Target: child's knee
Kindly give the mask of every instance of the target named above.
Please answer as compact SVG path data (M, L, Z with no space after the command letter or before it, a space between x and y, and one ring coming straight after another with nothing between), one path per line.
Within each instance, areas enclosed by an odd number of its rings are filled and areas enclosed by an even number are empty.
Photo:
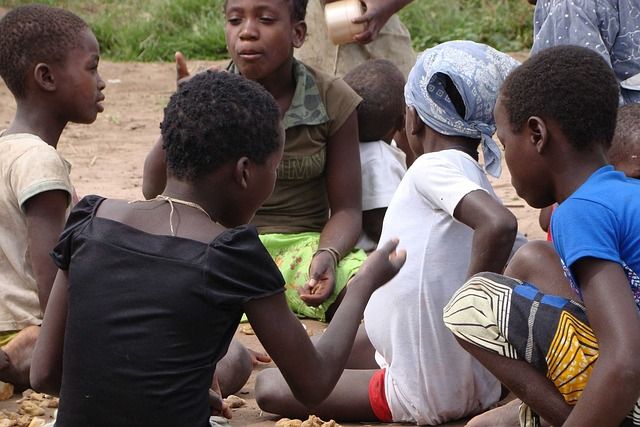
M287 396L291 394L280 372L277 368L270 368L264 370L257 375L255 386L255 396L258 406L265 411L276 414L283 413L282 406Z

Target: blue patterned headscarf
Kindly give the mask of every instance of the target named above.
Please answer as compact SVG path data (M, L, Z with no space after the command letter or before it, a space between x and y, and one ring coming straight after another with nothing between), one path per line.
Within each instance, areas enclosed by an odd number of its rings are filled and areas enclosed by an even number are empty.
M493 111L500 86L506 77L519 63L510 57L488 46L468 41L450 41L425 50L418 58L409 75L405 88L405 99L407 105L415 108L422 121L428 126L439 133L451 136L461 136L481 140L486 172L495 177L501 174L501 151L492 137L496 130ZM462 97L465 108L465 117L460 116L445 89L445 76L449 77Z

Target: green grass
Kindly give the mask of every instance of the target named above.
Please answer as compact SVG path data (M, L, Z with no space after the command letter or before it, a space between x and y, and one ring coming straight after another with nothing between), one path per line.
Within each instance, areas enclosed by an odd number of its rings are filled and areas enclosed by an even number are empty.
M223 29L222 0L40 0L38 2L70 9L84 18L92 27L100 43L103 57L111 60L132 61L172 61L175 50L181 50L191 59L219 59L227 56ZM515 51L529 48L531 43L532 7L523 0L416 0L403 9L399 15L412 34L414 48L419 51L447 40L466 39L486 43L504 51ZM0 6L9 7L34 2L31 0L0 0Z

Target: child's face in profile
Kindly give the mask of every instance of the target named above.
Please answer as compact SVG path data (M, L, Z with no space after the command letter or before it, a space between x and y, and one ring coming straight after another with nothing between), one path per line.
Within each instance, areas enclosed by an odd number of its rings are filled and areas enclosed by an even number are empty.
M550 174L545 172L545 165L534 144L530 142L530 134L525 126L520 132L514 132L505 106L500 95L497 101L494 111L498 137L504 148L504 156L511 175L511 182L518 195L534 208L543 208L555 202L552 192L552 186L549 180Z
M60 64L52 64L51 68L55 78L56 90L59 91L60 109L64 112L71 122L88 124L94 122L98 114L104 110L101 103L105 98L102 92L106 86L98 72L98 65L100 56L99 45L92 31L87 29L80 34L79 46L69 51L64 62Z
M238 68L243 76L249 79L259 81L271 75L293 57L293 47L301 46L306 30L304 21L294 23L291 18L292 8L289 0L228 0L225 9L225 35L228 51L234 63Z

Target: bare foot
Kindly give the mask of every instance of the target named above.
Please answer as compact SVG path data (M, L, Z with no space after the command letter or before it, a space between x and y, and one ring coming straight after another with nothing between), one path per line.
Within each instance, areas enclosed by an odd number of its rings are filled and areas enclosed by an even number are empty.
M522 402L518 399L515 399L502 406L501 406L478 415L471 419L466 425L466 427L519 427L519 406Z

